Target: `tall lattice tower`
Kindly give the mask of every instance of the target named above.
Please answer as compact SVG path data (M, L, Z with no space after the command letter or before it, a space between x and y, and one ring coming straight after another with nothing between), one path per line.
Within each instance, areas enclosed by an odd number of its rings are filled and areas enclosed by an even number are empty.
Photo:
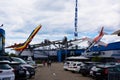
M77 20L78 16L78 12L77 14L78 10L78 0L75 0L75 24L74 22L75 30L74 35L76 40L78 36L77 28L77 24L78 18Z

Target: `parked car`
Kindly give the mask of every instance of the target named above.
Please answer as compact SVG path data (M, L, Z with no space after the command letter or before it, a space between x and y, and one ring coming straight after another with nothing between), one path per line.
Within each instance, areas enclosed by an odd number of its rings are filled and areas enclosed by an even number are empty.
M80 71L83 76L88 76L90 73L91 68L96 65L101 63L97 62L84 62L82 66L81 64L81 68Z
M67 57L65 60L64 67L63 65L64 70L71 70L73 72L79 72L80 68L79 70L80 66L78 65L81 65L82 62L85 62L91 60L89 58L82 56L70 56L72 57ZM74 63L74 64L73 65L73 63ZM81 64L79 64L79 63L80 63Z
M30 77L35 76L35 69L32 65L26 64L28 63L23 60L23 59L16 57L4 56L0 56L0 61L4 61L13 62L11 61L19 62L23 67L27 69L30 74L29 78L32 78Z
M71 62L70 61L66 61L65 63L64 61L63 69L67 71L69 67L69 65Z
M108 71L112 71L110 69L116 66L116 64L114 62L113 64L109 63L104 63L106 64L102 64L94 66L91 68L90 75L97 80L107 80L108 78Z
M72 72L80 72L81 66L82 64L83 66L83 62L72 62L71 65L70 64L68 70Z
M108 74L107 72L107 78L105 79L109 80L107 79L116 80L120 80L120 65L116 65L113 67L108 68L108 72L107 70Z
M33 76L35 76L35 68L31 65L27 64L23 59L15 57L11 57L13 61L19 62L20 63L22 67L26 68L30 74L30 75L29 79L30 78Z
M20 63L16 62L10 62L9 64L14 70L15 76L15 80L27 80L28 79L30 74L29 73L26 68L22 67Z
M26 60L27 64L31 65L35 68L37 68L37 65L35 61L31 60L27 60L27 62Z
M12 61L11 57L7 56L0 56L0 61L9 61L7 62Z
M7 62L0 61L0 80L14 80L15 79L14 70L10 65L9 66Z

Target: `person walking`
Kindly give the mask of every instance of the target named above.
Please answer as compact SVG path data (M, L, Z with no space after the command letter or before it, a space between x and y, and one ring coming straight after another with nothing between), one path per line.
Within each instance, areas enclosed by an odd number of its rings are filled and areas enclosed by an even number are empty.
M51 60L47 61L47 66L50 67L51 65Z
M42 62L43 64L44 67L46 62L45 61Z

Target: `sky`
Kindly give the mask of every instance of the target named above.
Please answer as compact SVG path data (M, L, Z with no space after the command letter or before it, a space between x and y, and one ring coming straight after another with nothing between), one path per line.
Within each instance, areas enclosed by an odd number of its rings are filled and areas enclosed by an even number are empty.
M54 40L61 40L65 37L63 36L67 36L69 40L75 38L74 36L75 26L74 28L75 8L75 0L0 0L0 24L4 24L4 26L2 27L5 31L5 38L6 36L5 46L7 46L11 45L15 43L23 43L28 37L34 28L40 24L42 25L42 28L41 29L34 38L31 43L32 44L40 43L41 42L45 39ZM104 32L108 33L108 35L105 35L102 39L103 42L109 43L113 42L120 41L120 37L119 37L115 35L109 35L115 31L120 29L120 0L78 0L78 28L78 38L82 38L86 36L92 38L94 38L99 32L102 26L104 26Z

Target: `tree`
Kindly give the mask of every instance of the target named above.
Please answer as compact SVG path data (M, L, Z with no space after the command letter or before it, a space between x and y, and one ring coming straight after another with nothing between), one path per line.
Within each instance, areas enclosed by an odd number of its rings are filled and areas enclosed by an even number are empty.
M12 53L8 55L12 57L17 57L17 55L13 53Z

